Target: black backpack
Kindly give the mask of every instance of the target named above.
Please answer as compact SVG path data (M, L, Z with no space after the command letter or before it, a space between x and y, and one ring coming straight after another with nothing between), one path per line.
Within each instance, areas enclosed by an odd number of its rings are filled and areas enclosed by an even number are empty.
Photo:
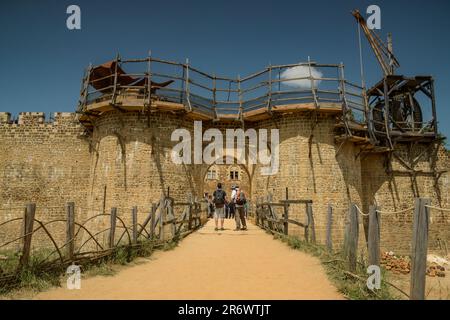
M213 200L214 204L219 205L221 205L225 204L225 192L223 190L219 189L218 189L213 193L214 198Z

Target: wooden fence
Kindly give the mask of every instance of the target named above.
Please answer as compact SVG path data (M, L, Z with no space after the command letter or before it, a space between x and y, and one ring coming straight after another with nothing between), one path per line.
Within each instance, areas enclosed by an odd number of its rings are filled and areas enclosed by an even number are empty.
M381 266L380 236L381 232L381 215L389 213L380 211L377 206L370 206L369 213L363 213L356 204L351 204L348 213L344 230L344 239L341 252L348 265L349 272L356 272L359 254L358 249L365 249L367 253L367 266L372 265ZM316 234L312 204L312 200L289 200L286 192L286 199L277 202L272 200L272 196L268 195L265 199L258 199L256 206L256 224L262 228L276 234L289 235L289 223L304 228L304 241L316 243ZM414 205L411 244L411 252L410 291L409 295L401 291L413 300L425 300L425 291L430 211L430 199L417 198ZM332 236L334 207L329 203L326 214L326 234L324 246L332 253L335 246ZM292 204L305 204L305 217L306 223L289 218L289 209ZM360 224L362 217L366 217L368 224L368 235L364 237L366 248L358 248L361 231ZM283 216L277 216L275 207L283 207ZM449 209L435 208L444 211L450 211Z
M6 274L0 274L0 286L15 280L20 271L28 267L32 256L33 234L40 230L44 231L53 245L53 251L37 265L38 270L46 270L58 268L75 263L81 263L107 257L120 248L128 249L141 247L150 241L156 246L160 246L167 242L184 237L201 226L206 220L206 214L202 217L201 203L197 201L177 202L172 197L162 197L158 203L154 203L148 215L142 223L138 223L137 215L138 211L137 206L130 208L131 224L127 226L123 215L119 218L117 208L113 206L109 214L103 213L92 216L81 223L76 221L75 212L75 203L70 202L65 205L66 219L59 219L43 222L35 218L36 204L30 203L25 206L23 217L11 219L0 224L0 230L13 221L23 221L23 233L19 236L11 235L11 239L0 245L0 252L14 242L21 241L21 252L18 254L20 258L16 269ZM66 224L65 243L59 247L51 232L49 226L57 222ZM87 223L99 217L109 217L109 224L108 228L96 232L86 227ZM107 242L102 244L98 237L107 231ZM179 217L175 217L174 210L177 206L184 210ZM90 243L94 250L82 251ZM88 237L81 238L82 230ZM54 254L58 255L56 259L50 259Z

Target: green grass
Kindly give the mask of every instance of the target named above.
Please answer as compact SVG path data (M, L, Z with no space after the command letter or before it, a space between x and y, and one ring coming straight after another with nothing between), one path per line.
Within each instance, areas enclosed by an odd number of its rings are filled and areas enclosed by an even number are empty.
M386 282L387 273L382 267L381 271L382 273L381 288L373 291L367 288L366 283L367 276L364 262L359 261L355 272L349 273L347 263L340 252L330 253L325 246L314 244L301 240L296 237L290 236L274 235L274 238L282 241L292 248L312 255L319 258L329 278L342 294L347 298L351 300L388 300L397 299L398 297L394 295Z
M20 253L13 251L4 251L0 252L0 255L5 256L6 260L0 260L0 277L13 274L16 276L9 282L0 285L0 294L4 294L18 287L22 288L38 290L44 290L59 283L59 277L55 275L54 271L50 272L41 270L41 264L53 251L49 249L40 249L32 252L30 256L28 267L19 270Z

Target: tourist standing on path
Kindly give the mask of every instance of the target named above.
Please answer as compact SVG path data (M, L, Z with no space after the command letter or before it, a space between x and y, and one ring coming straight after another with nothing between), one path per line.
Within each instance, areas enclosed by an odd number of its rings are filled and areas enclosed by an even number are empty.
M213 196L213 202L215 206L215 216L214 214L215 222L215 231L219 231L218 225L219 219L220 221L220 230L224 230L223 226L224 224L224 208L226 200L226 192L222 189L222 185L223 184L219 183L217 185L217 189L214 191Z
M231 188L232 189L231 194L231 199L228 205L229 205L229 211L230 213L229 218L234 220L236 211L235 202L236 190L236 186L233 185Z
M235 202L236 208L236 213L235 217L236 225L236 231L241 230L247 230L246 222L245 217L245 209L244 207L247 201L244 192L237 187L236 188ZM242 223L242 227L241 229L241 225Z
M214 215L214 211L215 209L212 197L211 195L208 195L207 199L208 211L208 218L212 218Z

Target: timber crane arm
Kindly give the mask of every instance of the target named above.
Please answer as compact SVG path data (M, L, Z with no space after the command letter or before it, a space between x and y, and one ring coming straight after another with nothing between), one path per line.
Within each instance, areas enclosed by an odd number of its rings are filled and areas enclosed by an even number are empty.
M383 71L383 79L365 92L367 113L367 126L371 143L386 148L391 152L394 148L394 144L398 142L433 142L438 135L434 91L434 82L432 76L423 76L407 77L395 74L395 71L400 65L393 53L391 36L388 35L387 46L375 32L369 28L366 21L358 10L353 10L352 14L363 31ZM426 103L431 106L431 118L424 119L425 113L419 102Z
M352 13L362 29L377 59L383 71L385 76L394 74L394 70L400 66L399 62L395 57L392 51L392 48L390 42L387 47L377 34L373 30L369 29L365 20L358 10L354 10Z

